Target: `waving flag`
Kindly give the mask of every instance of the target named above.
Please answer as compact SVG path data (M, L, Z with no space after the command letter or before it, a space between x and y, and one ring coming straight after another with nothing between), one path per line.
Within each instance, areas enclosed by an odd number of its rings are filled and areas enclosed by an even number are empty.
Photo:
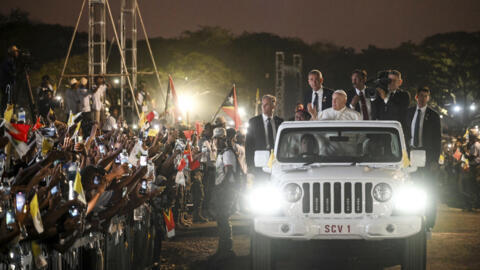
M35 131L43 127L44 125L41 123L40 118L41 117L37 117L37 120L35 124L32 129L32 131Z
M236 88L234 84L231 92L230 92L222 105L222 110L230 117L234 120L235 124L235 128L237 131L241 124L241 120L238 111L237 97L236 92Z
M167 91L167 95L165 107L165 111L172 109L173 109L173 112L174 116L176 122L179 115L180 117L179 105L178 98L175 89L172 77L169 74L169 82ZM171 93L173 103L170 108L169 106L169 97Z
M167 235L168 238L174 237L175 235L175 225L174 218L171 207L169 210L168 208L168 212L163 211L163 214L166 227Z
M78 200L86 205L87 203L86 198L81 181L81 176L79 171L77 171L74 183L74 190L78 195Z
M11 119L13 115L14 108L13 104L8 104L6 109L4 113L4 118L6 123L10 123Z
M30 215L31 213L33 223L36 230L39 234L43 232L44 230L42 221L40 213L37 195L36 192L30 204Z
M9 130L10 135L16 140L26 142L28 141L28 134L30 127L30 125L24 124L11 123L11 125L14 129ZM9 125L6 125L6 126L8 130Z

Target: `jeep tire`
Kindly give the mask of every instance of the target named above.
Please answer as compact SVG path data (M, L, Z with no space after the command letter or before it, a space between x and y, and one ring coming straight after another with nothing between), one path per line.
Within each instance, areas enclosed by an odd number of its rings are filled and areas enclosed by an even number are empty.
M422 226L420 232L406 239L405 240L404 250L403 251L402 270L426 270L426 231L424 222L422 222Z
M272 248L272 240L267 237L252 231L251 236L251 244L250 249L252 270L270 270L274 269L273 255Z

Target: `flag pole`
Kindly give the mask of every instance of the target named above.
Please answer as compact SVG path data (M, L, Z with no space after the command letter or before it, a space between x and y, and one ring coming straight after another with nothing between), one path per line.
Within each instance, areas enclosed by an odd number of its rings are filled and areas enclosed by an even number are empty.
M225 98L221 103L218 109L214 115L213 116L210 122L213 122L216 117L220 111L223 105L226 101L230 95L230 94L233 90L233 86L232 89L228 94L227 94Z
M165 106L164 113L166 114L168 108L168 104L169 96L171 90L170 89L170 74L167 76L169 77L168 82L167 92L166 97Z

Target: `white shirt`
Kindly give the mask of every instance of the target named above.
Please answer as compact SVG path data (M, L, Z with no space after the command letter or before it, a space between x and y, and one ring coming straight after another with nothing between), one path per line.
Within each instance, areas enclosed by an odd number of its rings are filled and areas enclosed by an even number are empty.
M273 142L268 142L268 116L264 114L262 114L263 121L264 125L265 135L267 145L267 149L269 145L271 149L272 147L273 149L275 141ZM270 118L271 126L272 124L273 135L274 141L276 137L276 129L275 122L273 116Z
M105 84L103 84L97 87L99 88L94 92L92 96L93 100L92 104L93 106L93 110L98 111L100 111L103 107L103 100L106 92L106 88L107 88Z
M416 147L422 147L423 145L423 141L422 137L423 133L423 126L425 114L427 106L422 107L424 108L419 108L417 104L417 106L416 111L412 120L411 127L411 143L410 141L411 146L415 146L414 143L415 126L416 120L418 116L418 109L420 109L420 113L421 113L420 117L419 134L419 145Z
M217 156L216 164L216 172L215 185L217 185L221 184L224 180L226 175L225 174L225 167L227 166L231 166L233 167L233 171L236 172L237 168L236 167L236 159L235 155L232 150L227 150L222 154ZM234 179L229 179L230 182L234 182Z
M102 130L110 131L112 130L116 130L118 127L116 120L111 114L106 120Z
M368 119L372 120L371 109L371 102L370 98L367 98L365 92L366 87L365 87L361 90L355 88L357 95L361 95L359 94L362 93L365 99L368 115ZM361 108L361 101L360 99L358 103L357 103L360 107L360 114L362 117L363 120L363 112ZM352 109L354 109L353 107Z
M320 112L319 115L318 119L321 120L360 120L362 119L360 113L354 110L350 109L345 106L345 107L338 111L333 109L333 107Z
M85 88L80 88L76 91L80 101L79 110L79 111L84 112L89 112L91 111L91 107L90 103L92 96L89 90Z
M313 108L314 108L314 104L313 104L315 97L315 93L319 94L318 95L318 113L322 111L323 92L323 87L320 88L320 89L316 91L312 89L312 96L311 103Z

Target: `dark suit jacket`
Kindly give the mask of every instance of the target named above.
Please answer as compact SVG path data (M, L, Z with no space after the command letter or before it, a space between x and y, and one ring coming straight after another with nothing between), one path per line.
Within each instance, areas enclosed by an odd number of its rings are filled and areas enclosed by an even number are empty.
M255 169L254 162L254 155L256 150L267 150L267 147L265 129L262 115L261 114L254 117L249 120L249 125L246 138L246 144L245 149L247 166L249 171L251 172ZM275 115L273 118L275 122L275 127L278 135L278 129L283 120Z
M396 91L395 95L391 96L386 104L381 98L377 98L373 103L375 115L373 116L373 120L395 120L401 123L405 135L407 131L406 114L409 106L410 100L410 94L400 89Z
M332 100L333 90L323 87L323 96L321 97L319 97L322 103L322 111L328 108L332 107ZM308 103L312 103L312 91L311 89L304 95L304 99L303 104L306 111L308 107L307 108Z
M370 93L371 92L376 94L372 97L366 97L366 98L371 100L371 110L370 115L371 113L373 119L375 116L375 110L374 101L377 97L376 90L372 88L367 87L365 91L366 93ZM347 105L350 109L350 105L352 100L357 94L355 89L354 89L347 92ZM360 102L358 102L353 109L360 113L361 113L361 111ZM371 119L369 120L374 120L372 119Z
M427 164L434 162L438 162L439 157L441 152L441 124L439 114L433 110L431 108L427 107L424 118L422 133L420 136L422 136L423 149L426 151L426 158ZM411 132L412 132L411 128L413 119L417 108L416 106L409 108L407 114L407 128L408 132L406 136L407 140L407 145L410 146L410 142L412 138Z

